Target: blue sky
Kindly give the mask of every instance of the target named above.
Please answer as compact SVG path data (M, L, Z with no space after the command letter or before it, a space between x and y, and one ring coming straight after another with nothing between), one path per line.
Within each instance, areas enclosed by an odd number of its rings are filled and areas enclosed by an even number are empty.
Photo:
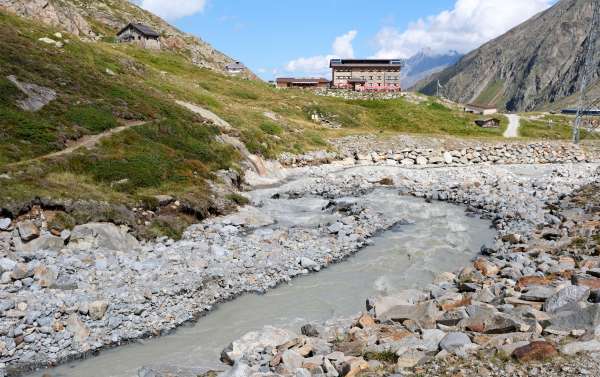
M327 73L326 61L332 57L371 57L406 58L424 48L439 54L453 49L464 53L499 35L552 4L555 0L375 0L367 1L349 0L203 0L138 0L143 7L165 18L182 30L200 37L228 55L241 61L266 80L279 76L319 76Z

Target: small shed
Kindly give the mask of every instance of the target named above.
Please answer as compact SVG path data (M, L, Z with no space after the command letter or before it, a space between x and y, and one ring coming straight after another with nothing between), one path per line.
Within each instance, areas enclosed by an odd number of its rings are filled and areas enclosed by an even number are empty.
M487 119L477 120L476 119L475 124L482 128L499 128L500 126L500 120L496 118L489 118Z
M138 23L130 23L117 33L117 41L120 43L134 43L144 48L153 49L161 49L160 38L160 34L150 27L144 24Z
M246 69L245 65L238 61L235 62L227 65L226 68L227 72L232 75L238 75L243 73Z

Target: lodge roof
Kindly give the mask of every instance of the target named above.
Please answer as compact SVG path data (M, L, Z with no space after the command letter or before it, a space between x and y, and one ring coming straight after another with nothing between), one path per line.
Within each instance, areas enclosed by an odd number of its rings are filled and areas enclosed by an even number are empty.
M119 35L126 31L129 27L131 27L135 29L142 34L147 37L152 37L156 38L160 36L161 35L149 26L144 24L138 23L129 23L116 34Z
M341 67L346 67L350 66L357 67L395 67L402 68L403 64L402 60L398 59L331 59L330 64L330 68Z
M331 81L324 78L277 78L276 82L281 83L289 83L306 84L310 84L312 83L317 84L324 83L328 83Z

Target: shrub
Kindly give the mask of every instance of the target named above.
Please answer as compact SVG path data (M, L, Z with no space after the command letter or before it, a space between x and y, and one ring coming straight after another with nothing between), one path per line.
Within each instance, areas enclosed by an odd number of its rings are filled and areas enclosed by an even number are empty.
M271 135L279 135L283 132L283 128L280 126L272 122L264 122L260 125L260 129L265 133Z
M110 110L88 105L90 106L80 106L69 109L66 115L67 119L81 127L85 128L94 133L99 133L109 129L117 127L118 123Z

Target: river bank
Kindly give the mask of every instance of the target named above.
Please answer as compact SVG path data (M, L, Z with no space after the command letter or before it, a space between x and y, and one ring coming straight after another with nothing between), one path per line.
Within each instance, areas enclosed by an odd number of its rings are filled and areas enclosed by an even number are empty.
M504 186L502 173L471 182L468 176L457 174L454 187L433 185L434 191L420 192L412 184L413 176L392 177L395 183L408 188L409 193L437 200L448 200L466 205L474 213L491 215L499 234L496 244L481 250L481 254L471 265L457 271L440 274L432 285L387 296L368 298L364 315L335 323L310 323L294 332L271 328L247 334L223 350L223 361L235 365L229 375L271 373L282 375L303 375L354 376L362 373L380 375L394 374L423 376L518 375L560 376L569 375L595 375L599 372L592 353L600 351L599 331L600 293L598 231L600 215L597 193L598 172L588 171L593 184L574 191L559 183L568 171L559 169L550 172L542 170L528 176L525 171L533 166L513 170L512 186ZM496 180L491 188L487 179ZM434 181L444 182L438 174ZM362 178L359 171L353 178ZM431 171L422 174L430 177Z
M527 231L545 218L545 201L593 180L595 165L576 164L572 165L540 165L533 168L514 166L487 166L415 170L396 167L313 167L302 173L305 177L276 188L263 190L259 196L252 198L254 204L234 215L211 219L188 230L182 241L153 244L136 251L84 250L69 249L58 252L40 252L28 260L20 261L27 266L23 278L2 287L6 308L2 320L5 330L2 337L4 360L9 370L21 370L26 367L49 365L89 354L94 351L133 340L164 333L212 309L215 303L230 299L244 292L262 292L295 276L316 270L355 252L368 243L370 237L402 220L389 214L384 215L361 206L361 196L380 186L393 187L403 194L461 203L489 218L502 217L495 225L502 236L510 232ZM275 223L273 216L265 216L258 209L266 197L278 200L315 200L314 207L325 208L318 223L282 224L283 231L261 233L261 229ZM69 277L72 284L68 287L41 287L28 272L41 265L58 269L58 276ZM350 196L357 199L349 202L340 199ZM259 233L257 237L247 237L248 232ZM265 240L274 241L265 249ZM30 278L29 285L20 281Z

